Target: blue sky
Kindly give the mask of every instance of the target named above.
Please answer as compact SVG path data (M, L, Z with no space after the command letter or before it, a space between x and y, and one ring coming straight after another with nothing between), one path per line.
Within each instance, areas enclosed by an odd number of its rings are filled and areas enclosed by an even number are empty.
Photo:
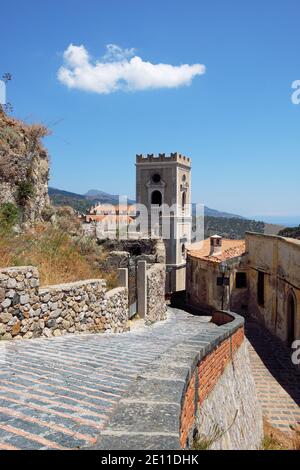
M245 215L298 216L300 212L299 176L300 172L300 105L291 104L292 82L300 78L300 4L298 0L259 1L221 0L104 0L48 0L14 1L1 4L0 57L0 72L12 72L13 80L8 87L8 100L14 105L14 115L29 121L43 121L54 131L45 142L51 156L51 186L84 194L90 188L135 196L135 153L177 152L191 156L193 163L193 200L215 208ZM189 86L136 90L119 90L105 94L68 87L56 77L64 62L63 54L71 44L84 47L92 63L106 54L106 45L114 44L124 49L135 48L135 54L145 62L178 66L185 64L205 64L206 74L194 76Z

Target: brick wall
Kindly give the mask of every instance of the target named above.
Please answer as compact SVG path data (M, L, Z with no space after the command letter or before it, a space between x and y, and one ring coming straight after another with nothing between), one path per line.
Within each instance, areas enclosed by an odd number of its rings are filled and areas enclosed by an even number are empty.
M180 427L180 439L181 447L185 448L189 440L191 440L191 435L195 426L196 414L198 409L208 397L211 392L222 375L226 367L232 360L235 353L243 343L244 339L244 328L240 327L233 335L222 342L210 353L199 362L187 387L182 407Z

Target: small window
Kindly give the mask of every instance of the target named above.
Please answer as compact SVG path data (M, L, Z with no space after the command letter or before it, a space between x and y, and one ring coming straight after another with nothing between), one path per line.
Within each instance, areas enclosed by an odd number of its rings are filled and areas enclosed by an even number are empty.
M265 303L265 276L264 272L259 271L258 273L257 288L257 300L259 305L263 307Z
M241 288L246 288L247 286L247 276L245 272L239 272L237 273L236 274L236 288L240 289Z

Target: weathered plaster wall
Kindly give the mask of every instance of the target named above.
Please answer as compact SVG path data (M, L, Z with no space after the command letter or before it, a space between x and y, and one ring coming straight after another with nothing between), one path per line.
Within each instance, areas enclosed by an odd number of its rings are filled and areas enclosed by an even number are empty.
M61 285L51 286L39 290L39 273L35 267L15 267L0 270L0 339L18 339L25 338L59 336L69 333L100 332L108 331L119 332L125 330L128 317L128 294L126 288L117 288L107 292L105 281L101 280L90 280Z
M240 258L232 258L229 262L230 271L225 276L230 278L230 286L224 288L224 308L242 314L247 314L264 324L268 329L279 337L282 341L286 342L288 335L288 321L289 299L293 295L296 310L294 323L295 339L300 338L300 241L275 236L249 233L246 236L246 254ZM217 277L221 276L218 263L209 262L187 255L187 303L205 312L210 312L214 309L221 308L223 288L217 286ZM259 272L264 273L264 302L261 306L258 301L258 280ZM236 276L238 272L245 272L247 276L247 286L243 288L236 288Z
M147 303L145 319L145 323L149 324L166 319L167 310L165 300L165 276L166 276L164 264L155 264L148 267L146 275L147 275Z
M187 295L187 302L191 305L205 312L209 313L215 309L222 309L222 297L224 294L223 309L231 309L238 313L243 313L247 308L247 288L236 289L236 272L246 272L245 257L234 258L228 261L229 271L225 274L230 280L230 285L224 288L217 285L217 278L222 276L220 269L220 263L215 263L196 258L188 254L187 257L186 289Z
M187 254L186 283L187 300L189 304L208 312L215 308L219 308L221 301L221 293L217 289L216 283L217 273L214 265L211 266L197 258L194 258Z
M284 342L287 340L288 320L288 303L290 295L294 296L296 304L295 327L295 337L300 339L300 241L282 238L283 237L261 235L257 234L246 234L246 244L248 255L249 300L249 314L265 324L268 329L274 333ZM260 271L265 273L264 305L258 305L257 292L258 272Z

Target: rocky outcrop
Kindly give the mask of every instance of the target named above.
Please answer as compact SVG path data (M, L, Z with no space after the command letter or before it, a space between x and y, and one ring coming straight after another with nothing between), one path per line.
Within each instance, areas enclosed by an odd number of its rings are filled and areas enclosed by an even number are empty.
M45 127L38 125L28 125L20 121L11 118L6 115L0 109L0 206L6 203L11 203L19 208L21 216L21 222L32 223L42 219L42 214L45 208L50 204L48 195L49 161L47 152L41 144L40 139L48 133Z

